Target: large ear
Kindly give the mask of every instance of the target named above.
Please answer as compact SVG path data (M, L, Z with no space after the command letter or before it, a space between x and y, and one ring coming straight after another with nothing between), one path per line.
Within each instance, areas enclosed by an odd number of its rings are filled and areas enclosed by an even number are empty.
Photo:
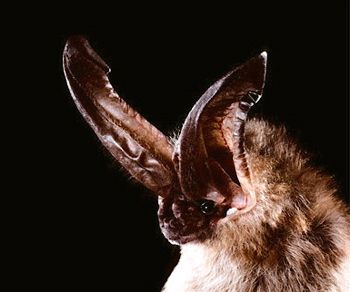
M168 139L158 130L124 102L113 89L107 76L110 70L103 60L93 51L86 39L82 37L72 37L67 41L63 55L63 64L66 80L72 96L78 109L106 148L133 177L160 196L166 196L173 182L174 176L173 164L171 159L173 148Z
M182 190L186 196L192 199L211 199L218 203L222 202L228 197L241 195L241 198L236 198L238 207L246 207L247 198L254 200L254 195L250 177L250 170L246 160L244 146L244 126L249 109L261 98L264 85L267 54L263 52L229 73L209 88L196 103L187 117L180 134L176 147L173 159L178 173Z

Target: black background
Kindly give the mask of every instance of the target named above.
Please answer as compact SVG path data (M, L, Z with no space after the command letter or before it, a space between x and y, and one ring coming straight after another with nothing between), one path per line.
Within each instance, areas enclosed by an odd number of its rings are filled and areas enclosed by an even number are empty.
M13 257L11 268L18 277L10 284L14 292L19 285L45 291L59 290L130 291L159 291L179 255L177 248L171 247L161 235L156 216L157 206L155 198L143 188L130 181L109 156L77 111L66 86L62 72L61 55L65 41L70 35L83 34L90 40L92 45L112 68L111 81L121 96L159 129L168 134L180 126L190 109L206 88L234 66L264 50L268 51L268 72L264 96L251 113L285 125L304 147L315 154L315 164L335 175L344 199L349 201L348 140L348 36L347 10L344 4L333 0L332 4L296 5L231 7L215 7L205 14L196 10L139 6L125 10L113 9L111 17L96 10L91 16L79 11L68 13L68 8L59 11L60 16L52 19L48 13L40 23L26 33L32 52L27 54L37 63L32 67L40 72L32 86L29 97L31 112L30 126L22 128L22 135L28 134L27 141L30 160L21 170L25 177L20 186L30 190L14 198L17 207L24 210L22 216L18 210L11 218L18 223L13 231L15 252L11 253ZM108 10L113 8L99 7Z

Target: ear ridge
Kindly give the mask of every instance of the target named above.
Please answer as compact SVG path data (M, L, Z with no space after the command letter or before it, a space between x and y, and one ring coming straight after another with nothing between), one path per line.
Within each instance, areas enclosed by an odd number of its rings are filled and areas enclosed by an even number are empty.
M208 163L208 159L215 159L226 173L235 181L235 175L244 192L250 194L251 188L249 170L245 157L244 144L244 125L250 108L261 96L264 88L266 65L266 52L263 52L230 72L211 86L201 97L188 115L182 129L175 152L178 162L180 184L185 195L196 199L206 197L206 189L211 189L210 184L218 184L213 180L212 171ZM196 184L187 177L196 177ZM231 173L234 168L236 174ZM254 96L254 102L251 101Z
M110 70L104 62L93 50L85 39L81 37L73 37L67 41L63 55L63 64L66 80L72 96L78 109L103 144L117 161L135 178L151 190L161 196L166 196L167 189L171 186L175 177L171 158L173 150L168 138L125 103L114 90L108 79L107 74Z

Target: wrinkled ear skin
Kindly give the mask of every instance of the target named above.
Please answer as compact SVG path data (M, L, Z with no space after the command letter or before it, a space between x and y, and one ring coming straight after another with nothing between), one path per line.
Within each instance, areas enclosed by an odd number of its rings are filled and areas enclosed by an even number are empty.
M262 53L235 69L212 85L202 96L194 106L188 115L182 129L174 151L173 161L179 180L180 189L172 192L173 197L159 199L159 219L161 228L166 238L173 243L182 244L195 240L201 241L206 239L212 235L217 222L226 216L227 209L234 208L238 210L236 214L241 214L249 211L255 204L255 197L254 188L251 183L249 165L247 164L244 146L244 126L249 110L261 97L265 79L266 59L266 53ZM209 214L204 214L201 210L200 203L206 200L214 201L215 209Z
M173 147L166 136L153 126L127 104L114 90L108 79L109 68L91 47L85 38L77 36L69 39L66 44L63 55L63 67L67 83L76 106L86 121L109 152L135 179L159 196L167 196L172 185L177 178L173 168L172 158Z
M184 244L191 241L202 241L211 236L217 221L225 217L228 209L234 207L245 207L240 198L251 192L249 166L245 161L244 136L244 126L249 108L261 97L265 76L266 54L263 53L235 69L211 86L196 103L186 119L179 138L174 148L169 139L134 110L115 92L107 76L110 70L106 64L91 47L85 38L78 36L68 39L63 54L63 66L67 84L77 108L103 144L111 154L133 177L159 197L159 209L158 214L161 230L169 241L176 244ZM213 209L203 211L203 202L213 202Z
M245 159L245 152L243 147L244 125L249 110L260 98L264 86L266 66L266 53L263 52L232 71L212 85L200 98L189 113L185 121L175 148L174 161L178 174L182 191L187 197L192 199L205 198L213 200L219 203L241 188L246 192L250 191L249 169Z

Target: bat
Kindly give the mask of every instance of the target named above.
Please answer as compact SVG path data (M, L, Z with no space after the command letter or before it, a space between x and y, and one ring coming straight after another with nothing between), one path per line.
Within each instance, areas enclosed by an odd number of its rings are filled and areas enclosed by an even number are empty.
M350 220L349 209L337 196L337 190L331 176L312 165L310 158L288 134L285 127L272 124L265 120L248 116L250 109L260 100L264 88L268 53L263 52L232 70L212 85L199 99L188 114L177 139L170 139L151 124L125 102L114 90L108 79L109 67L91 47L85 38L77 36L68 40L63 53L63 68L69 90L79 111L107 150L133 178L152 192L158 199L159 207L158 214L160 229L170 243L181 246L180 260L164 286L164 291L350 291Z

